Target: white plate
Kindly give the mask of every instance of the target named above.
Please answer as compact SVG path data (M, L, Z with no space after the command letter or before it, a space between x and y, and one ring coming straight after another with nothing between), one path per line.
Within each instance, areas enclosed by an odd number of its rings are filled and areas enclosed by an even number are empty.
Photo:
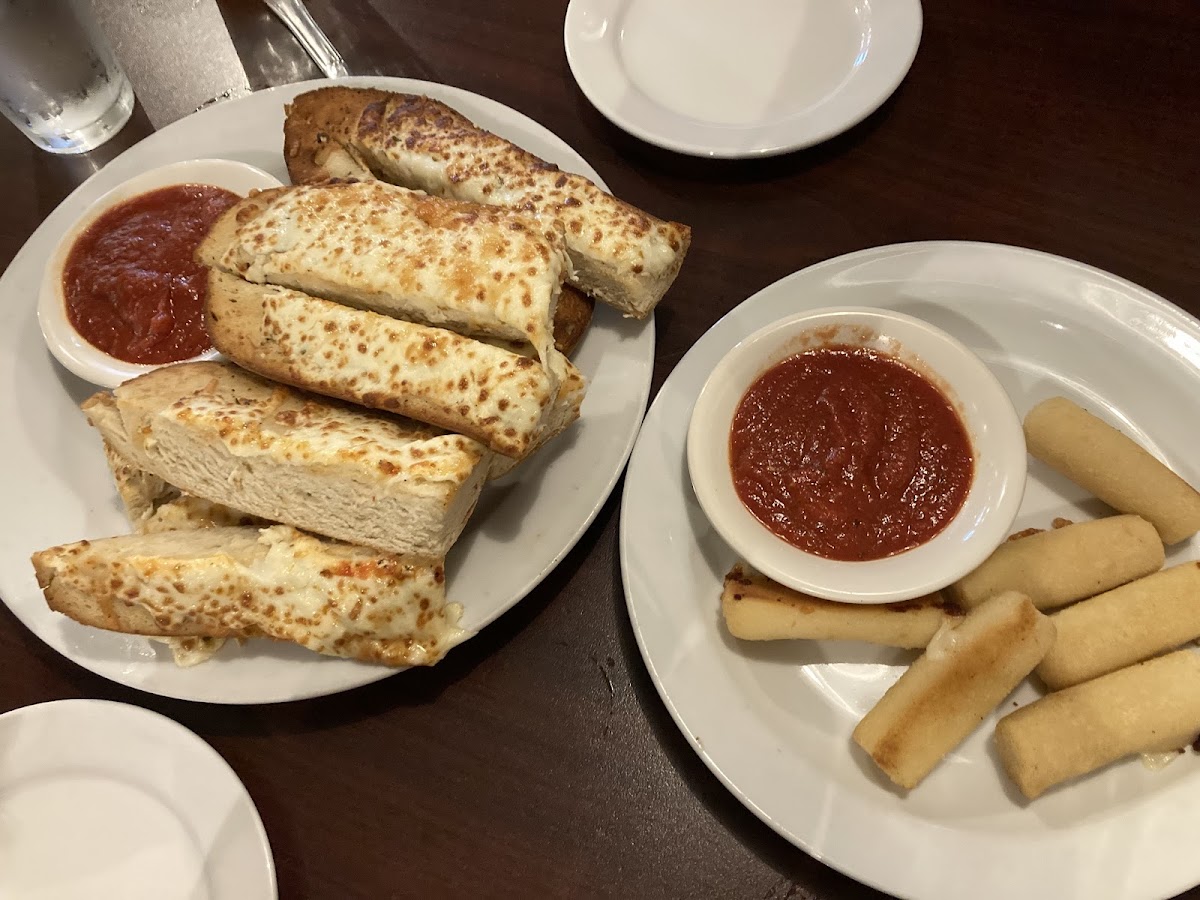
M995 245L936 242L883 247L841 257L787 277L742 303L699 340L668 378L646 418L626 476L621 519L621 555L629 611L642 654L671 716L706 764L747 807L787 839L838 870L896 895L924 900L1071 900L1132 900L1170 896L1200 881L1200 757L1189 751L1162 771L1152 772L1134 759L1025 803L1002 775L990 745L992 718L906 797L892 790L866 757L851 752L851 729L900 673L912 655L841 642L740 644L726 636L718 618L722 577L735 558L706 520L689 487L684 442L693 404L713 365L740 339L773 320L811 307L849 305L885 307L927 320L966 343L996 374L1021 415L1045 397L1064 393L1132 435L1194 484L1200 484L1200 462L1194 453L1200 416L1200 323L1164 300L1128 282L1078 263L1039 253ZM1030 479L1014 529L1047 525L1053 517L1094 518L1105 508L1067 481L1031 459ZM1198 557L1196 539L1173 548L1168 564ZM1032 700L1037 692L1027 683L1002 705L1001 712Z
M28 558L36 550L66 542L128 532L97 438L76 406L95 389L54 363L39 334L34 308L43 269L60 236L92 201L129 176L162 164L195 157L226 157L255 165L286 181L281 149L284 106L296 93L335 82L321 80L278 88L209 107L154 134L113 161L63 202L31 237L0 280L0 492L6 504L0 524L0 596L21 621L42 640L80 665L115 681L161 695L222 703L264 703L324 695L379 680L395 670L318 656L297 646L252 641L241 647L230 641L212 661L191 669L176 668L167 650L142 639L82 627L46 609ZM590 381L580 421L509 476L486 489L473 518L447 561L448 595L464 605L463 627L482 629L533 589L575 544L611 492L627 458L647 402L654 352L654 322L639 323L598 305L590 329L573 359ZM498 103L455 88L405 79L363 78L337 82L424 93L444 100L477 122L550 161L602 184L594 170L561 140L534 121Z
M173 720L137 707L97 700L63 700L26 707L0 715L0 898L35 900L116 897L129 900L273 900L277 896L274 866L267 836L256 809L235 773L210 746Z
M580 88L594 106L615 125L648 142L685 154L723 158L767 156L811 146L850 128L878 108L903 80L916 54L923 26L920 0L646 0L571 0L565 19L564 38L568 63Z

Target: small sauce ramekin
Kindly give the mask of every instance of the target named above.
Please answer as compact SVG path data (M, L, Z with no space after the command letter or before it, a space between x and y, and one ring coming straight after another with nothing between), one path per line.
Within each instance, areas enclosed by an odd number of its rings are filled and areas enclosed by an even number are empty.
M38 317L40 327L48 348L58 361L76 375L99 386L110 388L160 366L127 362L102 351L84 339L69 321L63 289L63 272L67 258L76 240L105 212L128 199L162 187L185 184L205 184L221 187L243 196L253 190L280 186L281 182L269 173L248 164L225 159L199 159L171 164L155 168L133 177L113 188L88 207L62 237L48 261L39 294ZM216 350L210 350L192 359L209 359L218 355Z
M695 495L716 530L750 565L781 584L817 597L851 603L881 603L907 600L942 589L977 567L1007 536L1020 507L1026 479L1027 457L1021 422L1006 392L984 362L952 336L918 319L883 309L836 308L814 310L770 324L737 344L713 369L694 406L688 434L688 465ZM970 489L959 511L942 530L918 547L880 559L851 562L827 559L799 549L771 532L744 506L735 490L729 457L730 427L741 398L762 373L786 358L819 345L863 346L901 360L938 387L956 410L970 438L975 460Z

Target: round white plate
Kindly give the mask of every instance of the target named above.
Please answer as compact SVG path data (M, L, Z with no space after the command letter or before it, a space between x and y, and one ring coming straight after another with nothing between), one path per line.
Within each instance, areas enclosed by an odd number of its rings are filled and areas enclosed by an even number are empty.
M1200 323L1154 294L1096 269L1045 254L987 244L932 242L865 250L800 271L766 288L733 310L697 342L665 382L645 421L627 471L621 518L621 556L629 613L647 667L673 719L705 763L748 808L787 839L842 872L899 896L924 900L1108 900L1138 900L1173 895L1200 880L1200 803L1200 756L1189 751L1160 772L1151 772L1136 758L1025 803L1002 775L991 747L992 717L906 797L895 791L865 756L851 751L850 731L901 672L913 654L842 642L739 643L726 635L719 616L720 585L735 557L710 526L693 495L686 472L685 439L692 406L713 365L740 339L775 319L809 308L844 305L884 307L925 319L964 342L992 368L1021 414L1049 395L1065 394L1129 433L1194 484L1200 484L1200 462L1194 453L1200 410ZM1048 525L1053 517L1095 518L1105 507L1033 459L1016 529ZM1172 548L1167 564L1198 557L1196 539ZM1001 713L1037 697L1028 682L1001 706Z
M324 695L379 680L395 670L316 655L297 646L260 641L228 642L213 660L188 670L175 667L168 650L147 640L86 628L47 610L28 558L33 551L57 544L129 532L97 436L77 407L95 389L55 363L40 337L35 309L42 271L61 234L88 205L114 185L143 170L185 158L224 157L249 163L287 181L281 150L284 104L302 91L339 82L436 96L477 122L550 161L604 185L592 168L564 142L530 119L494 101L455 88L407 79L360 78L295 84L215 105L166 127L121 155L69 196L34 233L0 279L0 495L6 503L0 523L0 597L27 627L53 648L88 669L120 683L165 696L221 703L264 703ZM598 304L591 327L573 358L590 383L579 422L510 475L487 488L464 534L447 560L448 596L464 605L463 627L480 630L520 600L553 569L584 532L612 490L630 451L647 402L654 352L654 322L636 322Z
M563 35L570 69L584 94L602 114L620 128L650 143L685 154L726 158L768 156L811 146L850 128L879 107L903 80L916 54L923 29L920 0L662 0L570 0Z
M210 746L175 721L137 707L97 700L63 700L26 707L0 715L0 897L27 900L69 900L106 897L139 900L272 900L277 897L273 859L265 830L252 801L234 772Z

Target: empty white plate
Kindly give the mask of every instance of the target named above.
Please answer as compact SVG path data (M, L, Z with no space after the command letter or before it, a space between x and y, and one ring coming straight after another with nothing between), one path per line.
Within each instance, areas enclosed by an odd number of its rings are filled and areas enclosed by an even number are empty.
M271 900L277 897L273 862L265 830L253 804L237 776L210 746L175 721L141 708L99 700L63 700L26 707L0 715L0 898L17 900L74 900L78 898L119 898L131 900Z
M920 0L658 0L571 0L566 14L564 38L569 65L582 91L599 111L619 127L648 142L685 154L729 158L773 155L817 144L853 126L879 107L903 80L916 54L923 26Z

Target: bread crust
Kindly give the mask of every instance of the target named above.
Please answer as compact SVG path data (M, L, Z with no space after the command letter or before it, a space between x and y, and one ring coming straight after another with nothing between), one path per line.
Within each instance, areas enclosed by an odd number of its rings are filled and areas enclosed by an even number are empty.
M564 285L556 306L553 318L553 335L556 349L565 356L571 357L580 344L589 327L594 311L594 300L570 285Z

